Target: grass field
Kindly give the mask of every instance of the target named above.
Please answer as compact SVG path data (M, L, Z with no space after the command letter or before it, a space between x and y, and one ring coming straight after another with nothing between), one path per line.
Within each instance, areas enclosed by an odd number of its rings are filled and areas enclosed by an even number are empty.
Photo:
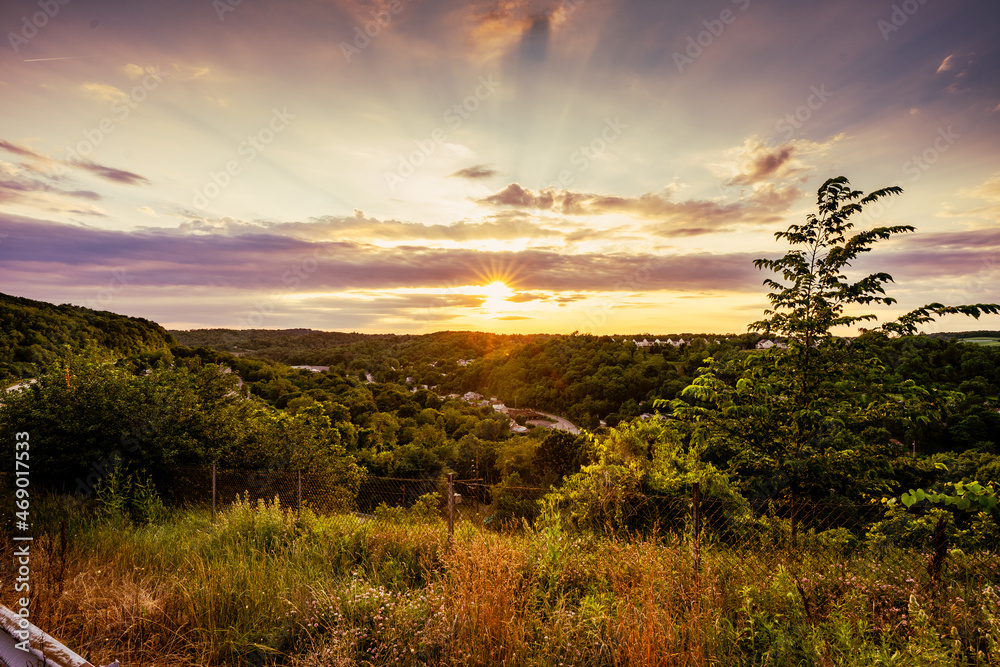
M977 338L967 338L961 339L962 342L971 343L984 346L1000 346L1000 338L990 337L979 337Z
M32 550L32 620L97 665L120 659L123 665L287 665L291 667L330 665L622 665L1000 665L1000 560L950 554L941 584L930 582L925 555L911 551L849 552L831 543L793 553L773 547L739 551L707 545L699 573L693 569L689 543L672 536L626 539L565 533L557 524L542 530L498 533L459 524L453 549L448 548L446 527L440 521L360 522L354 517L317 517L307 510L300 515L273 504L239 503L216 517L201 510L175 511L146 527L64 508L56 501L47 501ZM59 517L68 522L65 548L59 537ZM0 598L11 606L12 586L4 585ZM13 558L4 558L8 583Z

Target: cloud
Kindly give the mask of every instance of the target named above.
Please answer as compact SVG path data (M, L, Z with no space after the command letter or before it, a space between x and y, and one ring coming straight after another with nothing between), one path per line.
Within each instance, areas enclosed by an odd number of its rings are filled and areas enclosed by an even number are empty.
M771 151L760 151L755 155L750 156L747 164L740 174L730 180L729 184L738 185L749 185L770 179L778 174L781 169L787 165L793 154L794 148L786 145Z
M27 158L32 162L47 165L58 164L87 172L109 181L116 183L130 185L149 184L150 182L147 178L133 172L103 165L86 159L66 160L58 160L17 144L12 143L4 140L0 140L0 148L16 155ZM62 174L49 175L44 170L24 164L29 170L47 177L51 180L62 180ZM39 185L37 189L44 190L47 186ZM48 190L52 193L56 190Z
M590 194L550 188L534 191L525 188L517 183L512 183L498 192L477 201L482 205L512 207L557 213L570 216L624 214L646 222L644 231L661 236L690 236L712 233L741 224L766 224L775 221L802 192L795 186L778 187L771 184L761 185L741 201L729 204L706 200L672 201L673 192L649 193L636 197ZM607 233L590 230L578 230L566 238L577 241L598 237L607 238Z
M356 209L354 215L342 217L326 216L302 222L251 222L228 219L213 220L198 218L180 224L180 230L184 232L236 235L251 233L265 233L316 241L340 240L375 241L440 241L463 242L494 240L505 241L528 238L562 237L564 232L546 227L522 217L498 215L491 219L473 222L463 220L449 224L427 224L368 218L363 212Z
M940 73L949 70L952 66L954 62L955 56L953 53L944 59L936 71L936 73Z
M24 171L9 163L0 163L4 167L0 177L0 203L36 206L48 211L61 210L55 204L59 197L66 197L91 201L96 201L102 198L99 193L89 190L66 190L39 178L26 175ZM52 195L57 196L53 200Z
M50 159L28 148L2 140L0 140L0 148L9 152L23 157L27 157L34 160L43 161L49 161Z
M81 90L88 95L102 102L111 103L117 102L126 98L127 96L123 91L114 86L98 83L85 83L80 86Z
M131 185L149 184L151 182L146 178L133 172L106 166L87 160L73 160L64 162L67 165L87 171L107 180L117 183Z
M497 174L496 170L486 165L475 165L477 166L468 167L455 172L449 175L449 177L457 177L475 180L489 178Z
M122 67L122 70L128 78L135 80L144 76L147 72L146 68L136 64L130 63Z
M958 195L968 199L978 200L978 204L971 206L966 205L956 208L947 204L945 210L940 214L949 217L961 217L978 218L990 225L995 225L996 221L1000 216L1000 171L988 176L982 183L972 187L959 189Z
M724 154L727 159L721 163L710 164L710 168L717 176L726 179L726 184L732 186L752 186L763 183L779 183L801 178L812 170L811 160L828 152L831 147L843 138L843 134L834 136L823 142L814 142L806 140L795 140L776 145L755 135L746 138L743 144L727 150Z
M317 242L264 233L248 233L237 236L180 234L161 231L124 232L89 228L0 215L0 231L9 235L0 249L0 260L14 280L36 281L41 274L50 284L79 285L104 285L108 270L126 266L135 287L176 287L214 286L240 290L319 291L429 287L480 283L498 266L506 267L513 288L519 292L551 291L756 290L761 282L750 255L698 253L674 256L614 253L586 253L571 255L555 250L530 249L518 252L496 252L404 246L384 248L362 243L342 241Z
M548 295L535 292L518 292L506 298L506 301L514 303L522 303L539 300L544 300L548 298Z
M944 86L944 90L950 93L955 93L970 89L973 85L973 75L978 67L977 59L974 53L955 53L947 56L942 62L935 72L935 83L939 86Z
M988 287L996 284L996 277L1000 264L1000 230L991 228L981 230L935 233L917 233L892 241L892 251L873 257L866 256L858 260L855 267L859 271L886 271L895 278L900 290L921 289L932 279L957 279L969 282L984 283ZM927 301L944 299L933 291L927 296L921 297ZM962 294L955 297L964 299L970 296ZM938 291L946 289L941 285ZM992 302L997 299L988 297Z
M1000 203L1000 171L989 176L984 182L977 186L958 191L962 195L988 201L995 203Z

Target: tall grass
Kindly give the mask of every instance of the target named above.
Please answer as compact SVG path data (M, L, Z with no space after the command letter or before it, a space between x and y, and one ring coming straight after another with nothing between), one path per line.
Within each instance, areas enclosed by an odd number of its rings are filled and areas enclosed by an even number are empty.
M127 665L531 665L930 665L1000 665L1000 564L997 559L953 553L940 585L930 582L924 555L906 550L871 554L823 549L742 552L717 545L703 552L701 573L693 572L689 544L672 536L625 538L571 533L552 523L538 530L493 532L460 523L451 552L443 522L403 515L377 522L346 516L322 517L281 507L278 503L239 501L216 517L199 509L173 510L145 525L51 500L43 506L32 556L32 620L96 664L118 659ZM0 590L2 602L13 605L12 585ZM4 557L5 581L9 581L11 558ZM63 549L60 522L65 522L67 538Z

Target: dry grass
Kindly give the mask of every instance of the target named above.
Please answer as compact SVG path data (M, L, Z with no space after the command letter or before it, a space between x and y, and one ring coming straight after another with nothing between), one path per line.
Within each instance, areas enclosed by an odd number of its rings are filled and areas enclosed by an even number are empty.
M899 552L880 560L859 554L849 557L819 551L788 558L775 553L733 552L720 548L705 552L700 576L692 571L689 545L672 539L623 539L569 534L555 528L523 533L495 533L463 525L449 554L443 525L421 523L373 524L347 518L300 516L274 505L237 505L214 522L205 512L176 512L159 524L141 527L77 516L70 523L65 551L57 537L38 536L32 551L32 620L98 665L120 658L125 665L468 665L540 666L761 665L995 665L1000 652L1000 569L997 560L952 556L943 586L931 588L921 554ZM3 586L0 601L13 605L12 586ZM9 582L11 558L4 554L4 579Z

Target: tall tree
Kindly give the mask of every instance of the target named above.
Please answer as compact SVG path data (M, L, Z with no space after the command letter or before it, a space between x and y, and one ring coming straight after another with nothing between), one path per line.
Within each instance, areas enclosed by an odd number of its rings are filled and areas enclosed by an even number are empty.
M852 218L881 198L901 194L901 187L887 187L867 194L851 188L845 176L827 180L818 190L818 213L807 215L806 222L775 234L793 247L780 259L756 259L755 266L777 273L780 279L765 279L771 305L761 320L750 325L750 330L785 339L788 348L752 353L737 361L723 362L712 359L672 405L675 415L693 422L693 440L709 451L725 451L730 471L742 476L743 492L787 496L793 503L800 495L847 495L884 490L883 464L887 440L865 437L866 429L875 429L889 420L925 421L934 419L945 397L911 382L895 382L877 359L872 344L880 338L916 333L918 326L946 314L979 315L1000 312L998 304L950 306L933 303L878 326L862 330L862 337L852 340L835 337L836 329L879 321L876 314L853 311L859 307L895 304L883 289L893 278L882 271L851 281L846 274L854 261L878 242L915 229L904 224L855 232Z

